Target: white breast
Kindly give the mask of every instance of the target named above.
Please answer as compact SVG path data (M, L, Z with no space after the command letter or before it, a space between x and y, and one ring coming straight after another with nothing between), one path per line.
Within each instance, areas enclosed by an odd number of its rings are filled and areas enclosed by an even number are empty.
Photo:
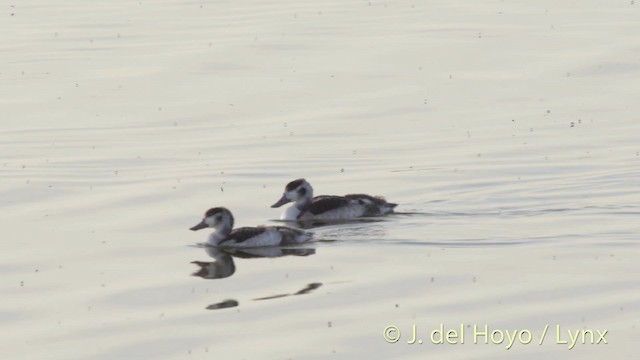
M218 246L219 242L223 240L224 240L225 236L222 235L216 231L216 232L211 233L208 237L207 240L208 245L214 246Z
M286 220L293 221L297 220L299 213L300 215L300 210L294 205L293 205L289 207L281 214L280 220Z

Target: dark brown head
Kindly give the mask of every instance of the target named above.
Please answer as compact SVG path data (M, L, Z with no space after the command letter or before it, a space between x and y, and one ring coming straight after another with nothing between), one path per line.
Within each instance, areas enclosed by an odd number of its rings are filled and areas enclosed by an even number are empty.
M223 207L215 207L206 211L204 215L203 220L198 224L190 228L190 230L195 231L205 228L209 227L217 229L224 227L233 228L234 220L233 216L227 208Z
M275 208L282 206L287 203L292 201L297 202L301 200L301 199L305 201L313 197L313 189L310 185L304 178L300 178L290 182L285 186L285 190L282 197L274 204L270 207Z

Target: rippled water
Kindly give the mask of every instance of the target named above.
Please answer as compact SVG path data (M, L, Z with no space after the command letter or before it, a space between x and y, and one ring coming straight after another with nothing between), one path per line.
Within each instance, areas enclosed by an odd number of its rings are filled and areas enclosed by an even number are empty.
M587 1L580 4L490 1L451 3L341 1L301 2L111 2L101 4L69 0L48 4L31 0L4 6L1 34L0 102L2 107L0 200L3 211L0 272L2 278L0 355L4 358L47 359L183 359L468 358L568 359L635 358L639 332L640 137L636 80L640 75L637 3ZM281 210L268 207L280 197L285 183L300 176L309 179L317 194L371 193L399 203L398 213L384 218L313 228L317 241L298 248L222 252L200 246L207 234L188 232L208 207L227 206L234 212L238 226L275 224ZM430 333L441 329L465 330L463 344L432 344ZM524 335L507 350L508 340L473 338L474 327ZM570 350L568 330L588 335ZM394 336L401 335L397 343L385 341L383 330ZM422 343L410 344L414 325ZM547 324L548 332L541 346L537 343Z

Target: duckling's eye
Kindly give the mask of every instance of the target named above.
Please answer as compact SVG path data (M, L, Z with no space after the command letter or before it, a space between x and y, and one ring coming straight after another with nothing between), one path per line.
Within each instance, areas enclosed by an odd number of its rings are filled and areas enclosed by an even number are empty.
M305 195L307 190L305 189L307 188L299 188L298 191L297 191L300 196L304 196Z
M217 215L215 218L216 221L219 222L222 220L222 216L221 215Z

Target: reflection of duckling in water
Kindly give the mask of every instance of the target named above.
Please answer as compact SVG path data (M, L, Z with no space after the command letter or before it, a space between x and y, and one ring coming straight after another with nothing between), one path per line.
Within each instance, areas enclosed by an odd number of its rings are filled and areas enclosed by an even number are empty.
M212 246L229 247L240 247L244 248L249 247L280 246L296 245L311 240L312 234L301 230L283 226L272 226L244 227L233 229L234 221L233 216L229 210L223 207L216 207L210 209L206 212L202 221L190 229L194 231L209 227L216 229L207 239L207 243Z
M270 258L286 256L290 255L295 256L307 256L315 254L315 249L311 248L248 248L244 249L230 248L221 248L209 246L204 246L206 253L215 260L214 262L192 261L200 268L191 275L201 277L205 279L220 279L229 277L235 273L236 268L233 257L244 258ZM323 285L320 283L311 283L304 288L292 294L285 294L255 299L253 300L263 300L270 299L292 295L298 295L307 294ZM206 310L214 310L235 307L239 306L239 302L233 298L206 306Z
M195 272L191 275L207 279L220 279L229 277L235 273L236 269L233 257L244 258L271 258L291 255L296 256L307 256L315 254L315 249L311 248L279 248L275 247L239 249L233 248L220 248L209 246L204 246L206 253L216 261L211 262L195 261L191 262L200 268Z
M192 261L192 263L198 265L199 269L191 275L198 276L205 279L219 279L228 277L234 274L236 269L233 259L230 255L219 249L214 247L206 246L205 250L209 256L216 260L212 262Z

